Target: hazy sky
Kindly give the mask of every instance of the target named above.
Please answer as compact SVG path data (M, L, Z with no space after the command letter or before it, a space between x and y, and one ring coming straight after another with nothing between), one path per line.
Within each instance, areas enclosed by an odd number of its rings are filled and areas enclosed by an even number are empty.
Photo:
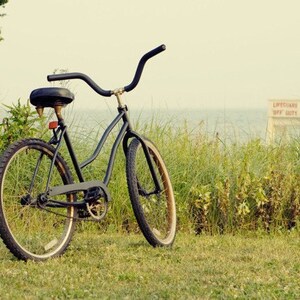
M266 108L268 98L300 99L300 0L294 0L157 0L146 1L140 0L105 0L10 0L5 10L8 16L0 19L4 41L0 43L0 102L11 103L20 98L25 101L33 88L50 85L46 80L46 75L52 73L56 68L86 73L105 89L111 89L128 84L131 80L138 61L144 53L163 43L167 45L167 50L147 63L142 79L136 90L126 95L126 101L131 108L150 107L183 109L187 107L198 108ZM98 96L82 81L76 81L69 86L76 94L76 107L102 108L104 98Z

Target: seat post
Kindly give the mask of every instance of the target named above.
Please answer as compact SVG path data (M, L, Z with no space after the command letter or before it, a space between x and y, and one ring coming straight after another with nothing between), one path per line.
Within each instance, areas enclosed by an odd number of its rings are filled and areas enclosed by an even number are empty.
M55 113L57 117L58 121L63 121L63 118L61 113L62 109L63 106L61 105L55 105L54 108Z

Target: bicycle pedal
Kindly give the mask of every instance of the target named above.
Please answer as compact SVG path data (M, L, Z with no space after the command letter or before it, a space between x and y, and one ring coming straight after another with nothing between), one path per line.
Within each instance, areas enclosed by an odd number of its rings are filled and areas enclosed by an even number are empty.
M91 202L99 199L102 197L103 197L103 195L102 191L100 187L92 187L88 189L87 190L85 194L84 200L87 202Z

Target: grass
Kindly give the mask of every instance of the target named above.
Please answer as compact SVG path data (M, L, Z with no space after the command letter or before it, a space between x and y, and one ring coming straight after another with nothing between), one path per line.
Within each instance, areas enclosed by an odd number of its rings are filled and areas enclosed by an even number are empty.
M77 232L68 250L64 256L41 263L17 261L1 243L0 250L0 257L1 271L0 275L1 289L1 299L197 299L295 299L300 297L300 245L299 234L281 235L250 234L233 236L232 235L200 236L179 233L173 247L169 249L153 248L148 245L141 235L127 235L114 233L100 234L90 232Z
M233 137L229 139L225 134L208 135L201 122L198 127L191 128L187 122L178 124L172 119L158 119L154 117L149 120L133 119L134 129L138 132L148 137L156 144L162 155L169 171L175 194L179 229L185 231L193 230L199 233L234 233L240 230L264 230L268 232L287 230L297 227L300 222L300 140L296 138L288 143L266 144L261 139L249 136L248 140L239 141ZM122 231L124 226L135 231L136 227L128 195L125 171L125 160L122 149L119 149L109 187L112 198L111 210L105 222L100 223L102 228L113 227L118 231ZM7 142L27 136L38 135L48 140L51 133L46 129L41 131L41 127L48 119L42 119L33 126L35 118L29 103L23 107L19 102L18 105L10 107L8 122L0 126L2 137L0 148L4 149ZM92 154L100 136L107 124L101 119L90 125L88 129L82 130L81 126L76 119L70 119L71 138L75 147L78 159L81 163ZM117 130L113 130L113 134L108 140L99 158L84 169L84 176L86 180L97 179L103 180L111 147ZM71 167L70 159L63 146L60 151ZM71 166L74 175L74 170Z
M175 130L172 121L160 121L154 119L146 123L135 121L134 128L154 141L161 153L169 170L176 198L179 229L186 230L193 228L196 232L217 233L233 233L241 229L275 231L284 228L288 230L300 222L300 165L299 161L300 151L299 140L295 140L288 144L282 144L266 145L262 140L254 138L240 143L223 141L221 136L210 137L202 131L202 127L190 129L187 124L177 125ZM106 222L119 230L125 222L135 228L135 221L131 213L131 209L126 185L125 168L125 160L121 149L119 149L112 179L109 186L113 201L111 213ZM103 177L110 147L106 147L103 159L97 159L93 166L89 166L84 172L87 179ZM96 134L89 134L82 144L78 139L75 143L80 154L79 161L84 160L92 151L96 138Z

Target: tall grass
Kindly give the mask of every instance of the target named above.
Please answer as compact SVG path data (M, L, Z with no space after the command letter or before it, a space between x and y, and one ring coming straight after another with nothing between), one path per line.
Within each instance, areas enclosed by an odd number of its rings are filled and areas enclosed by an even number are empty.
M172 121L162 121L154 118L147 122L137 121L133 123L136 130L151 139L155 143L162 154L169 170L176 198L178 221L178 229L185 231L193 231L197 233L232 233L243 230L263 230L268 232L272 231L295 230L299 222L300 208L300 163L299 159L300 151L300 141L294 139L288 143L268 145L260 139L253 138L243 142L225 141L219 136L209 136L202 127L192 128L186 123L176 124ZM106 230L111 229L132 231L139 230L133 215L127 190L125 171L125 159L121 148L119 150L112 178L109 186L113 199L108 217L98 227ZM103 178L111 144L112 138L104 152L104 156L86 170L87 176L91 178ZM94 137L88 136L90 143L85 139L78 139L76 143L78 150L86 157L87 153L91 153L100 130Z
M223 139L218 135L213 136L206 133L201 126L192 129L187 123L176 124L172 121L164 121L153 118L145 122L138 120L134 122L135 130L151 139L158 147L168 167L176 198L178 221L178 229L185 231L193 231L199 234L204 232L211 234L228 232L232 233L243 230L263 230L268 232L272 231L295 230L299 227L300 205L300 140L295 139L287 143L268 145L260 139L254 137L242 142L229 139ZM107 218L103 221L96 225L81 225L85 227L96 227L102 230L116 230L137 231L138 227L133 215L127 190L125 171L125 159L121 146L118 153L109 187L113 200ZM103 124L99 124L89 131L82 131L81 126L77 126L74 119L71 135L79 161L85 160L93 151L104 128ZM103 179L105 173L110 151L116 132L114 132L103 151L102 155L91 165L84 170L85 179ZM62 149L63 157L70 163L66 150Z

